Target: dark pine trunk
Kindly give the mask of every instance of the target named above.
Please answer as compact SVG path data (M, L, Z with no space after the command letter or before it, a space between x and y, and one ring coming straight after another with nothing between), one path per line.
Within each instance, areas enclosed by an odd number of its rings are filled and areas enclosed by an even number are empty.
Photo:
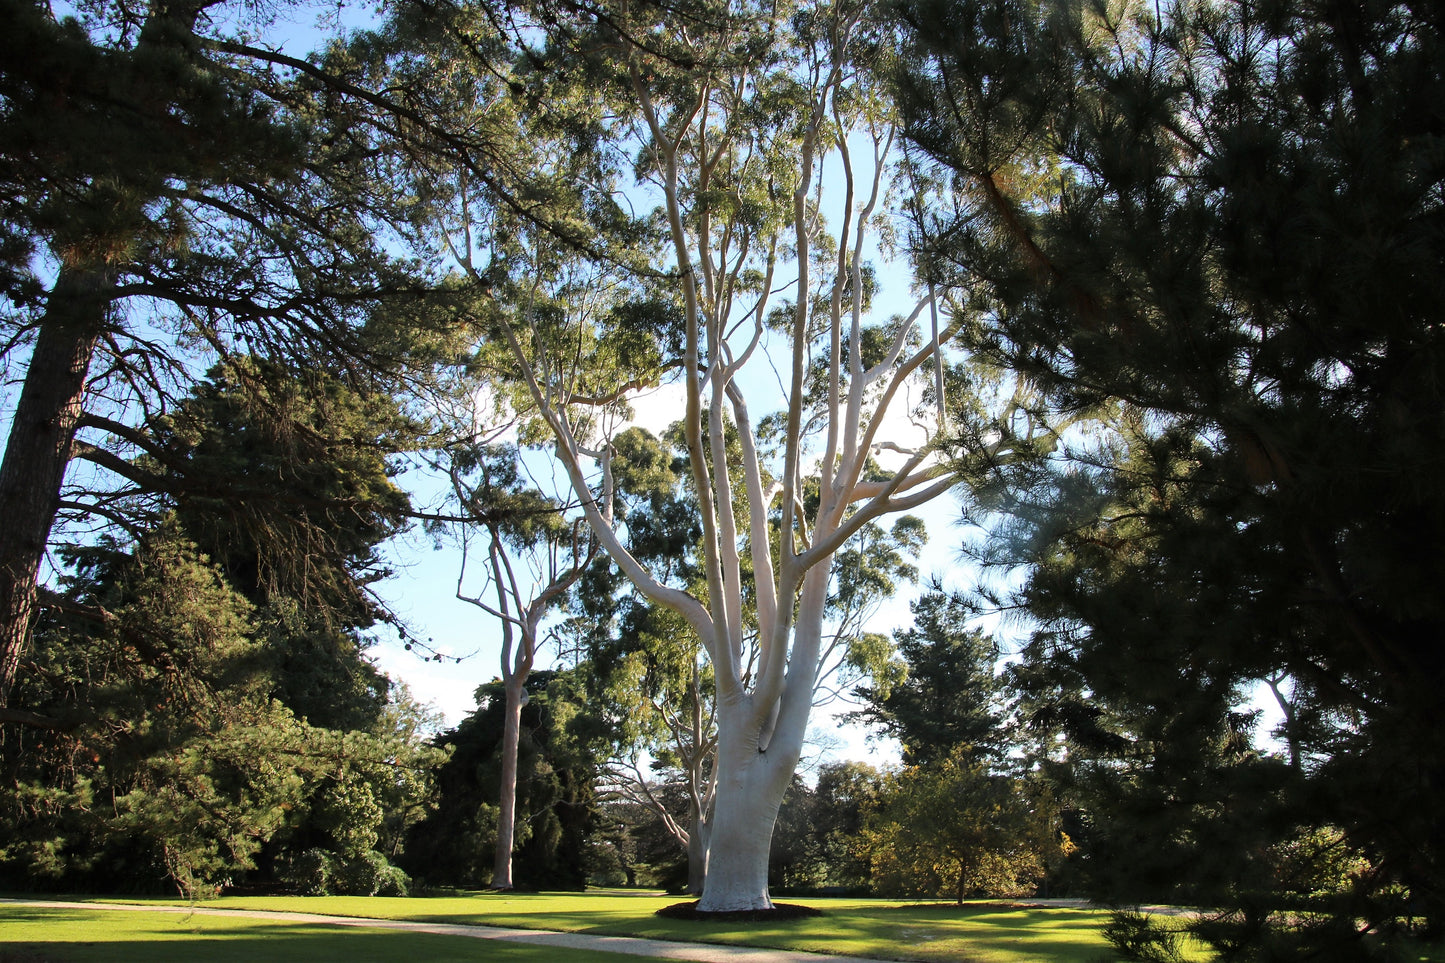
M34 348L0 468L0 501L5 517L0 527L0 707L8 705L10 691L28 647L37 609L39 569L59 505L60 489L70 457L75 429L81 414L91 360L105 321L116 279L110 269L63 267L51 293Z

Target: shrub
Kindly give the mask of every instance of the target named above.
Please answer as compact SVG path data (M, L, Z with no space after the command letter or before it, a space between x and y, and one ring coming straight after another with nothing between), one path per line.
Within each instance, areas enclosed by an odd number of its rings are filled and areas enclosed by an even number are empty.
M300 895L318 896L331 894L332 879L338 868L337 863L332 854L322 849L314 848L306 850L292 858L281 874L283 883L289 888Z
M1147 914L1128 912L1115 912L1104 930L1104 935L1107 940L1124 959L1141 963L1185 963L1176 933L1155 923Z
M389 863L383 855L375 851L368 851L341 864L332 881L331 891L337 895L372 896L376 895L403 896L407 894L409 879L403 871Z

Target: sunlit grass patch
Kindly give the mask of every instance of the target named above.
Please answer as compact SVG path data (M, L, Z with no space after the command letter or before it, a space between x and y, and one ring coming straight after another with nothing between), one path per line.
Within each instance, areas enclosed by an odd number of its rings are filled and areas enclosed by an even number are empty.
M429 898L289 897L227 897L207 903L207 907L299 912L355 917L498 926L778 948L888 960L961 963L1094 963L1114 957L1103 933L1111 915L1105 909L1021 906L994 902L947 904L865 899L792 899L824 910L821 918L759 923L679 921L655 916L656 910L682 900L654 892L611 890L584 893L467 893ZM471 959L547 959L541 957L491 956L493 945L469 940ZM1424 947L1406 957L1413 963L1445 963L1439 947ZM1207 963L1211 955L1192 941L1183 946L1192 961ZM369 957L346 951L347 963ZM176 900L158 900L163 904L186 905ZM229 963L216 958L208 956L207 963ZM193 958L153 956L159 960Z
M599 891L584 893L477 893L421 899L333 897L226 897L208 904L216 907L298 911L337 915L480 924L790 949L808 952L846 954L885 960L941 960L986 963L1094 963L1110 949L1101 934L1109 915L1097 910L1021 908L998 903L944 904L861 899L790 899L823 909L823 918L759 923L675 921L655 916L656 910L680 901L678 897L632 891Z
M135 912L102 907L80 909L0 905L0 963L196 963L253 963L271 960L304 960L310 963L415 963L419 960L436 963L554 963L558 954L554 948L450 936L361 927L160 912ZM568 950L568 963L618 963L633 958L611 953Z

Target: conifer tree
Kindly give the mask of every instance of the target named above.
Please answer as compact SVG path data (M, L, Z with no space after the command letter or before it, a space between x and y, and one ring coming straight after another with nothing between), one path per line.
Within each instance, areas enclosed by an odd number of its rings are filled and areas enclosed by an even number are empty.
M296 74L260 66L231 36L259 26L235 5L205 0L129 4L104 1L77 4L75 16L58 21L46 3L5 0L0 48L0 181L0 352L25 370L0 467L0 490L10 522L0 530L0 708L8 700L37 612L39 567L57 521L91 528L111 521L124 525L109 468L134 456L137 426L165 413L216 357L237 353L361 373L375 370L383 337L362 346L356 335L384 291L415 290L408 273L381 250L391 197L365 133L319 84L298 83Z
M1002 308L968 332L972 351L1039 387L1053 411L1093 413L1118 432L1000 485L996 506L1013 514L1014 558L1037 566L1018 599L1043 626L1031 649L1040 690L1058 696L1046 715L1072 723L1105 759L1100 774L1131 772L1116 789L1174 800L1153 829L1135 822L1140 853L1166 838L1196 842L1170 852L1174 878L1199 882L1195 897L1235 911L1210 933L1221 946L1290 940L1352 960L1411 915L1445 926L1444 840L1439 819L1445 775L1441 574L1442 361L1441 100L1445 77L1440 18L1427 4L1072 4L919 0L901 5L908 43L898 91L912 142L955 181L922 243L938 260L981 277ZM1279 912L1301 893L1280 854L1324 832L1371 867L1351 885L1315 893L1319 917ZM1292 691L1291 742L1300 765L1271 765L1248 751L1244 692L1262 679Z
M275 366L240 360L220 367L175 412L147 427L146 455L113 468L130 483L132 533L68 549L61 591L49 597L28 669L14 687L29 724L0 742L0 764L7 784L0 807L7 842L0 849L0 874L17 886L150 887L168 876L187 896L210 896L226 878L238 882L252 874L310 889L325 888L328 869L338 869L337 889L405 885L388 865L406 825L426 810L440 753L423 745L414 710L364 656L378 612L367 585L382 573L374 549L401 525L408 499L391 480L386 456L413 425L398 416L389 398L366 397L320 375L311 383L277 375ZM97 792L110 800L104 807L90 805Z
M936 584L911 605L915 624L894 634L896 658L901 665L902 677L886 687L863 685L854 691L865 705L852 716L901 741L905 765L927 766L963 750L967 758L1000 764L1008 748L1003 730L1003 681L994 671L1000 655L996 641L981 630L966 627L972 615L967 599Z

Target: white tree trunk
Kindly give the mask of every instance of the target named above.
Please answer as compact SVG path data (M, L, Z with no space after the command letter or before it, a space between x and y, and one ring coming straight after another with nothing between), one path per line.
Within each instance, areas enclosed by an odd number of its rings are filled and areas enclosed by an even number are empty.
M753 136L746 92L772 85L765 61L743 65L736 77L693 76L681 101L651 79L675 65L654 62L645 47L622 43L654 183L662 194L684 318L680 364L687 403L680 413L701 530L700 572L706 591L691 591L631 554L613 509L612 449L588 440L594 399L581 380L548 358L525 311L503 329L529 395L555 439L557 456L599 545L646 598L679 614L703 642L713 667L718 707L716 778L702 912L769 909L768 858L775 819L799 758L818 675L827 669L822 632L834 555L867 524L928 502L956 482L928 446L945 428L941 350L963 323L956 317L940 330L933 288L893 332L881 326L883 356L864 358L864 246L878 201L886 201L892 132L884 124L858 121L873 150L870 190L858 195L848 138L835 128L853 108L840 109L834 99L852 82L849 48L859 17L844 11L832 25L833 50L805 52L814 72L805 112ZM741 377L749 362L768 352L771 296L791 289L791 333L774 332L792 357L770 361L788 382L781 464L759 448ZM738 164L739 180L774 198L776 215L784 215L784 187L754 179L770 164L758 160L757 151L774 151L777 162L798 164L791 182L791 232L765 230L708 199L733 190L732 177L718 177L718 164ZM832 149L845 161L844 212L831 279L814 283L816 211L822 156ZM934 364L936 416L912 449L899 448L886 421L890 407L907 416L911 386L925 381ZM904 463L878 478L869 456L885 446L904 453ZM817 361L826 362L825 395L813 395L810 372ZM774 277L780 257L797 271L787 284ZM577 324L588 325L593 312L578 312ZM729 426L736 430L737 451L729 449ZM816 484L816 505L805 495ZM933 337L921 330L926 315Z
M768 892L768 862L773 828L782 797L781 793L729 791L720 786L717 813L711 839L706 884L698 909L704 912L724 912L770 909L773 905Z
M768 887L769 854L776 818L800 757L813 690L810 668L806 684L785 687L777 713L759 713L752 695L719 706L717 769L719 775L711 828L706 883L698 909L703 912L729 912L772 908ZM806 623L811 593L805 592L800 609ZM821 623L821 605L815 613L817 622ZM805 643L809 633L804 632L798 641Z
M745 711L721 711L717 765L720 774L709 842L706 883L698 909L704 912L729 912L772 908L768 887L768 862L773 830L781 802L790 782L801 747L790 753L788 746L775 744L760 753L758 732L740 731Z

